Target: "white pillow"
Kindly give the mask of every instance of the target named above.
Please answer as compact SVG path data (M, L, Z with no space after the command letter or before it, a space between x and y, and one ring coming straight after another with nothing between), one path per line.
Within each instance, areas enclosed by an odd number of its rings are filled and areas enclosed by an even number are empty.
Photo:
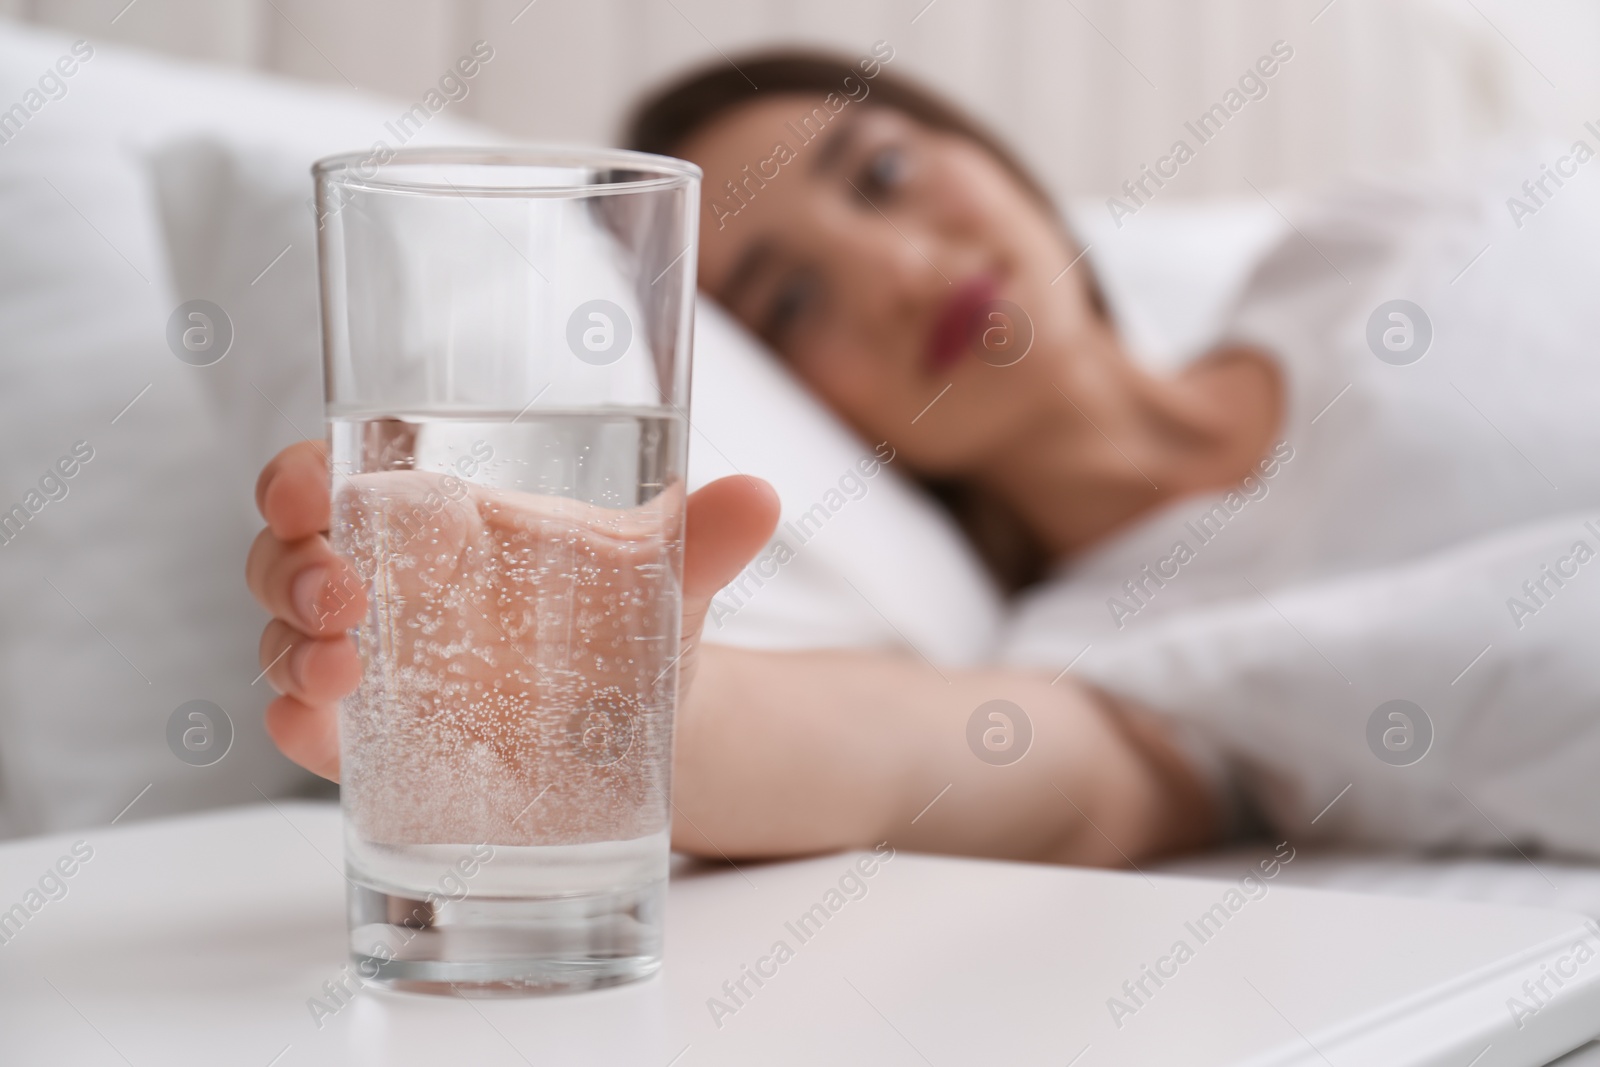
M392 102L96 47L73 52L73 39L0 21L0 101L25 101L33 111L0 148L0 386L10 401L0 427L0 511L43 501L0 552L0 835L106 823L137 799L121 821L305 790L313 780L278 755L259 724L268 693L257 677L256 643L264 618L242 586L244 555L260 523L252 505L253 473L273 451L304 433L320 434L320 391L315 369L315 290L309 287L309 245L300 240L264 274L285 243L205 197L206 181L176 182L151 161L152 146L175 137L236 130L297 160L304 185L279 206L306 218L307 165L316 155L369 142L403 107ZM234 306L235 348L214 367L186 366L169 351L165 331L181 292L228 289L253 294ZM167 721L182 704L199 698L223 707L236 733L226 757L211 767L190 767L167 748ZM205 258L170 260L158 201L162 190L197 223L220 226ZM78 443L87 463L71 458L64 497L49 501L38 484ZM27 95L65 55L77 63L59 98ZM441 113L426 126L420 140L484 139ZM251 182L249 161L233 177ZM232 165L213 153L212 170Z
M1257 260L1285 229L1285 222L1268 203L1258 197L1195 201L1173 200L1152 202L1119 225L1111 218L1103 198L1075 198L1066 212L1076 237L1091 249L1084 261L1092 264L1123 335L1135 356L1156 369L1169 369L1203 352L1223 327L1225 316Z
M692 487L733 472L757 475L772 481L782 501L782 518L774 539L743 574L717 597L705 629L707 641L761 648L907 646L935 664L960 666L987 661L1002 617L1002 596L973 550L944 510L911 484L890 444L863 441L806 390L761 344L709 299L701 299L697 313L690 461Z
M74 470L65 498L48 502L0 552L0 593L10 609L0 617L0 835L104 823L138 796L123 821L306 789L309 779L276 754L259 723L267 686L253 683L262 615L242 586L244 554L260 525L251 494L260 465L287 442L321 433L319 349L308 165L317 156L370 143L405 104L96 46L68 80L66 96L44 103L0 153L0 335L7 339L0 371L11 405L0 427L0 510L20 500L77 441L87 441L94 457ZM867 479L862 500L829 495L870 449L847 432L723 315L703 306L692 405L691 480L696 486L736 466L774 481L790 522L810 511L821 527L774 577L711 627L712 640L766 647L909 644L937 663L973 662L986 654L999 617L999 599L978 563L942 514L905 484L892 464ZM205 298L225 308L235 335L227 357L205 368L179 362L165 341L169 315L184 299ZM212 700L230 714L236 737L226 758L207 769L188 766L167 749L168 717L192 699ZM71 38L0 22L0 99L18 99L73 46ZM496 136L438 114L413 143L496 141Z
M939 664L973 664L986 659L1001 618L1001 598L986 571L952 521L894 467L893 449L874 450L831 414L765 348L709 299L698 302L692 389L689 481L693 489L728 473L750 473L772 481L783 502L783 518L772 544L718 600L706 632L712 642L762 648L909 647ZM312 247L313 221L298 200L309 184L304 161L293 153L240 146L209 137L166 145L151 157L174 267L184 296L211 298L239 322L237 351L208 371L213 401L248 439L267 446L293 439L290 420L308 434L320 433L320 349ZM291 250L260 283L248 284L248 268L274 246ZM266 405L257 387L278 405Z

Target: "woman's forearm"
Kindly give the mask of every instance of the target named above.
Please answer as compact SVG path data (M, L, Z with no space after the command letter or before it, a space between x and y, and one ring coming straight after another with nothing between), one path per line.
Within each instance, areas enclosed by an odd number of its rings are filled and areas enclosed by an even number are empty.
M675 768L674 844L689 851L732 858L787 855L871 845L884 839L910 849L1120 867L1157 853L1202 844L1213 830L1206 792L1147 721L1130 719L1075 683L1011 669L936 670L920 660L881 651L766 652L702 645L693 687L680 713ZM997 698L1012 701L1028 715L1034 737L1024 757L1004 767L984 762L968 746L967 722L978 705Z

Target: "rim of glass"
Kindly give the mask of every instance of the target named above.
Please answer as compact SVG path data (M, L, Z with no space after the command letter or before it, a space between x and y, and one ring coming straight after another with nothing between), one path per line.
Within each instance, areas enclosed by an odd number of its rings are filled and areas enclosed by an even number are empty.
M482 196L551 197L602 196L678 186L702 177L701 168L688 161L668 156L621 149L552 145L548 146L445 146L392 149L381 163L372 150L341 153L318 159L311 168L314 179L370 189L427 194L442 193ZM513 184L491 185L427 181L402 176L409 167L453 165L490 169L502 167L584 167L594 169L633 169L649 176L627 182L575 182L556 184ZM364 165L372 170L370 175L359 172Z

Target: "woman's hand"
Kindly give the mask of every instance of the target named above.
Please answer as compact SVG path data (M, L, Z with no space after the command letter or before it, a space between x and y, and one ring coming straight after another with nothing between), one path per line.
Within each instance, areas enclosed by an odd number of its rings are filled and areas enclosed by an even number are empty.
M893 842L897 847L1032 860L1119 865L1205 843L1215 833L1209 795L1201 782L1150 731L1140 731L1108 701L1063 679L1003 668L942 672L912 657L890 651L761 652L711 646L693 682L700 633L711 599L764 546L777 521L778 503L772 487L754 478L731 476L688 497L673 824L674 847L713 857L781 856ZM288 758L328 778L339 775L338 701L358 687L362 665L347 630L367 619L366 585L353 562L334 554L326 537L331 509L327 463L318 443L304 442L286 449L265 468L257 487L257 503L268 524L249 554L249 587L274 617L263 634L260 659L280 696L267 708L267 730ZM967 726L974 708L995 697L1013 701L1032 718L1034 737L1026 758L1010 766L992 766L968 749Z
M327 538L331 508L328 463L320 443L307 441L285 449L265 467L256 487L257 504L269 527L256 538L247 563L247 580L254 595L273 616L261 637L260 660L269 681L281 695L266 710L268 732L287 757L320 775L337 779L339 767L337 708L340 698L354 691L362 678L359 656L346 631L367 618L366 584L353 561L335 554ZM710 484L688 497L684 557L680 699L691 683L701 629L713 595L736 576L768 540L778 519L778 500L770 485L758 479L735 475ZM520 494L527 508L482 509L485 519L454 527L465 547L473 537L494 542L509 527L548 515L530 513L528 507L545 507L549 500ZM362 477L398 479L427 477L405 473ZM597 536L590 548L603 554L609 547ZM467 516L480 515L479 508L466 508ZM611 546L624 551L624 541Z

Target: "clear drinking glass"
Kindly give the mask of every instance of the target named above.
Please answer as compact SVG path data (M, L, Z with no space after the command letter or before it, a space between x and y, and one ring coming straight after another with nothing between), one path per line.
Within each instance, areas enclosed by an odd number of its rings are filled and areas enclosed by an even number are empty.
M359 690L341 705L342 786L352 957L364 978L419 991L485 993L583 989L644 977L660 967L670 821L669 791L680 635L687 414L700 170L681 160L619 151L426 149L326 158L315 166L334 549L355 560L370 608L355 633L364 670ZM330 611L354 589L331 589L323 601Z

